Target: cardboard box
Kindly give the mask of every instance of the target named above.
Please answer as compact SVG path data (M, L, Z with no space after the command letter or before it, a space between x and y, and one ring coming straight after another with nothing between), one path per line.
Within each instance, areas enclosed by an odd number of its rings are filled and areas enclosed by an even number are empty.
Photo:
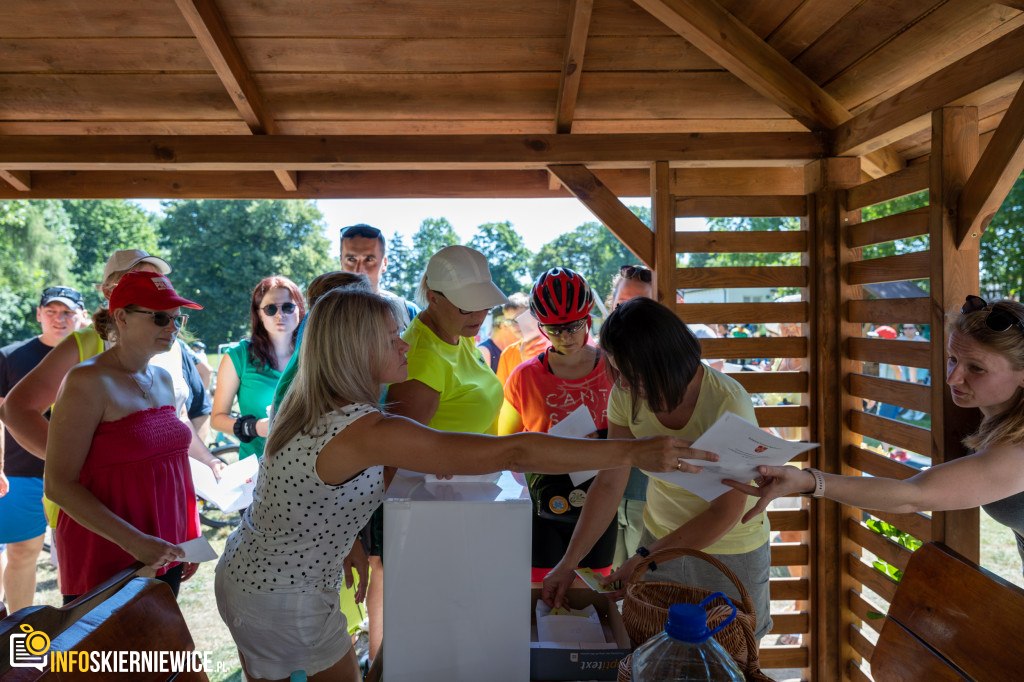
M531 592L531 628L530 673L531 680L557 681L602 680L617 680L619 661L631 653L630 642L617 607L603 595L585 588L570 588L567 592L567 600L572 608L580 609L592 603L600 616L607 641L615 644L616 648L602 649L581 649L545 648L538 642L535 606L541 592L541 588L533 588Z

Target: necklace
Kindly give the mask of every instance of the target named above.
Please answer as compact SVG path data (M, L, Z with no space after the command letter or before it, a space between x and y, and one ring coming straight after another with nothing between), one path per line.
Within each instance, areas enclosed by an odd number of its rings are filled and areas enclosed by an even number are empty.
M125 371L130 377L139 389L144 399L149 399L149 391L152 389L155 378L151 376L148 364L145 370L145 374L150 384L145 388L139 381L137 377L137 373L130 370L126 367L121 359L120 355L115 352L117 358L119 363Z

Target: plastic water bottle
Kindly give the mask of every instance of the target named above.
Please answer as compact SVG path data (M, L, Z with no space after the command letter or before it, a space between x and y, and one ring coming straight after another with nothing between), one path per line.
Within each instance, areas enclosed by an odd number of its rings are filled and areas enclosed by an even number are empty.
M714 593L698 605L682 603L671 605L664 632L654 636L633 653L631 676L632 682L687 682L691 681L744 682L745 677L730 655L712 636L735 619L736 609L732 603L732 614L714 630L709 631L704 606L717 597L726 598L722 593Z

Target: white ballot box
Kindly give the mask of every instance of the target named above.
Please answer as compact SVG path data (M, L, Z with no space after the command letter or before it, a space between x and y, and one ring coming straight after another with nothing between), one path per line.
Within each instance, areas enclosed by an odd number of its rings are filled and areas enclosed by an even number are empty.
M400 470L384 502L384 679L388 682L419 682L488 679L493 681L528 682L530 673L530 622L531 506L528 494L509 472L483 477L456 477L455 481L438 481L436 477Z

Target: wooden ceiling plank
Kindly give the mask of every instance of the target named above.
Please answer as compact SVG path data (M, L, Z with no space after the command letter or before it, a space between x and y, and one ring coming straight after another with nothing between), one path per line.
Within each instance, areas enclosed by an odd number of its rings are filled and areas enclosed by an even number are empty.
M4 181L20 192L27 192L31 190L31 173L27 171L15 171L0 169L0 180Z
M795 10L777 30L768 38L768 42L785 58L792 61L830 29L848 13L860 4L861 0L808 0Z
M812 130L832 129L849 118L851 114L801 71L713 0L633 0L640 6L695 45L744 82L782 108Z
M834 150L837 155L866 154L930 127L930 112L1020 70L1024 65L1024 27L1021 27L911 86L837 127L833 134Z
M268 115L263 100L239 50L229 32L222 16L213 0L175 0L178 6L236 107L253 134L276 134L276 128L273 118ZM284 169L274 169L275 175L286 190L293 191L297 190L297 172Z
M654 233L627 207L584 165L573 164L571 165L552 165L548 167L549 171L560 179L565 188L577 198L590 212L619 238L625 246L650 268L654 269Z
M571 132L583 67L584 57L594 0L572 0L569 12L569 22L567 30L567 36L560 77L555 119L555 133L567 133Z
M957 244L960 248L970 239L979 239L1007 196L1014 183L1024 170L1024 85L1022 85L1010 105L1003 119L967 181L958 199L957 232Z
M820 158L826 151L821 137L811 133L722 134L532 135L485 135L245 136L0 136L0 167L12 170L104 170L127 169L162 171L179 170L319 170L489 168L542 168L551 163L578 164L597 162L620 167L641 164L646 167L653 157L674 161L743 161Z

